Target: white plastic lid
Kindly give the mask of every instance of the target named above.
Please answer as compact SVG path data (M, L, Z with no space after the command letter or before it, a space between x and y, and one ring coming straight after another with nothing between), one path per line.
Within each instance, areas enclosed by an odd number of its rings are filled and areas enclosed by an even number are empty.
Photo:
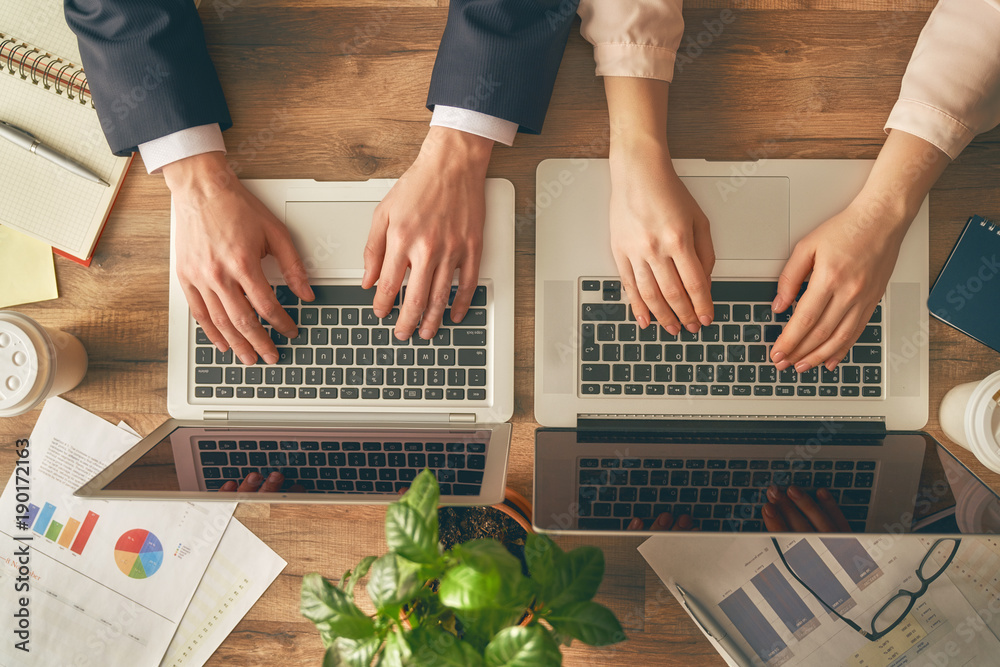
M995 472L1000 473L1000 403L1000 370L988 376L980 382L970 397L966 413L965 428L969 448L983 464Z
M45 335L34 321L19 314L7 311L0 314L0 417L13 416L31 410L48 391L48 387L42 386L51 382L48 371L48 356L44 347L47 343Z

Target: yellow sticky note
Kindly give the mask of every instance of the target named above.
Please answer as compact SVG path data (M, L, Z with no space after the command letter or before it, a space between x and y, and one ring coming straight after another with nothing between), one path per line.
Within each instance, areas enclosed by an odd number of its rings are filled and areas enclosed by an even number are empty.
M49 245L10 229L0 226L0 308L58 298L52 250Z

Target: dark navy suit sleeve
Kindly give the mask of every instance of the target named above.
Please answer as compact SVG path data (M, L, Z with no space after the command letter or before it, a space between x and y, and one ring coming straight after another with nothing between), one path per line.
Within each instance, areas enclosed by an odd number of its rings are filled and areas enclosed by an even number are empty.
M137 149L137 145L191 127L216 123L225 131L232 123L217 74L208 54L201 22L192 0L64 0L67 23L77 35L84 68L102 127L115 155L127 155Z
M451 0L447 23L434 67L427 104L430 109L438 104L472 110L517 123L522 132L540 133L566 42L579 0Z

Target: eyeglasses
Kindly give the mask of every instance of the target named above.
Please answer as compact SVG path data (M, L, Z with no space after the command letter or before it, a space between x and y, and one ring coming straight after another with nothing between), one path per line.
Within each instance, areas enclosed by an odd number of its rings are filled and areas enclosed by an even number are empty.
M856 623L838 613L802 580L789 565L776 539L770 538L786 570L800 584L831 613L870 641L877 641L899 626L913 608L916 602L927 590L931 583L941 576L954 559L962 540L955 538L944 538L935 540L915 572L921 584L918 591L909 591L901 589L886 602L872 617L870 631L864 630ZM932 555L939 563L946 553L947 556L940 565L932 561Z

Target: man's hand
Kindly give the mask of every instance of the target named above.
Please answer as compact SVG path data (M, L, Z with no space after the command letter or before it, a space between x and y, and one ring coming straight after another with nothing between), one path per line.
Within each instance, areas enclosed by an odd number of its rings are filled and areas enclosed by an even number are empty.
M761 508L766 529L771 532L852 532L849 524L830 493L825 489L818 489L815 501L803 490L793 485L788 488L787 492L772 484L767 491L768 502Z
M711 273L715 259L708 220L673 169L669 155L658 147L647 144L619 152L613 152L611 161L612 187L610 215L612 251L625 289L637 321L643 329L650 324L650 312L658 323L675 336L683 325L689 332L696 332L703 325L711 324L714 313L711 295Z
M276 347L258 320L257 314L290 339L297 335L297 327L278 302L261 268L261 260L269 253L276 258L286 282L295 294L305 300L314 299L303 263L295 249L287 229L263 204L247 191L229 167L222 153L212 152L186 158L163 167L164 178L172 194L176 218L177 274L193 315L212 342L222 351L232 348L236 356L246 365L255 364L258 354L269 364L278 360Z
M612 252L636 320L644 328L650 324L651 315L669 332L676 335L682 325L692 333L711 323L714 316L710 287L715 258L708 220L673 169L666 138L666 126L669 83L657 80L628 77L605 77L605 83L611 126L610 167L612 182L610 216Z
M417 158L375 210L370 234L364 253L365 271L361 286L368 288L379 285L372 305L377 316L385 317L392 308L409 267L410 273L394 335L401 340L409 339L419 325L419 335L425 339L434 338L448 304L454 273L459 270L459 285L451 309L451 321L459 322L468 311L478 281L485 215L485 176L494 141L447 127L432 126Z
M823 363L830 371L842 360L862 332L890 279L903 239L923 200L948 163L948 156L925 140L898 130L892 130L862 191L846 209L821 225L797 244L778 281L778 293L772 305L773 312L782 312L791 305L807 277L809 283L790 320L771 349L771 359L780 371L792 365L800 373Z

